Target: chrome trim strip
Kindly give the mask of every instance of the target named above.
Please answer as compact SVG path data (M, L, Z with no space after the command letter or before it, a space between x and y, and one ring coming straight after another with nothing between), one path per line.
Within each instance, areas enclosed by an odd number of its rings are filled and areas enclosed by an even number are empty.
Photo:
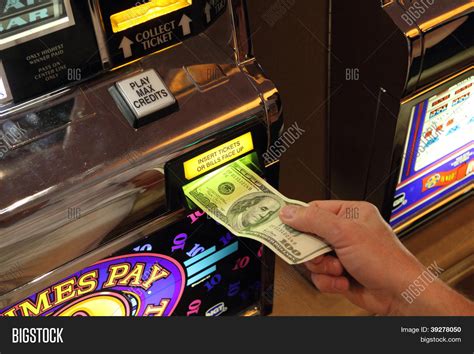
M105 32L103 25L103 22L99 4L97 0L89 0L88 4L91 15L93 25L96 36L97 45L98 45L99 52L104 69L111 69L110 56L107 46L107 42Z

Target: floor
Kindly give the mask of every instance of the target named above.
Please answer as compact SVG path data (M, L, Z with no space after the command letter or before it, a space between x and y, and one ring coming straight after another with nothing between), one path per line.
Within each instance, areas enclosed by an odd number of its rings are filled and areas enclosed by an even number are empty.
M470 283L474 270L474 198L470 198L442 215L404 240L405 245L412 252L427 266L435 261L443 268L447 270L440 278L453 285L461 279L461 274L466 275L464 283ZM294 268L282 261L278 257L276 266L275 295L273 316L318 316L371 315L348 302L342 296L322 294ZM468 289L473 289L465 284L459 289ZM472 298L474 294L465 293Z

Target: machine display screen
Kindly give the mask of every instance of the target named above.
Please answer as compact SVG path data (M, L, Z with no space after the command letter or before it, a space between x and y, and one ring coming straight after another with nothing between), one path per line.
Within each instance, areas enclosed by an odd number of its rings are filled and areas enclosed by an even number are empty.
M0 43L26 36L31 32L41 30L43 27L67 20L68 15L66 9L65 0L0 0Z
M419 215L429 211L457 192L472 187L474 179L474 75L468 78L457 83L446 90L418 104L412 109L408 136L406 140L403 158L395 198L391 220L392 226L396 227Z
M193 211L184 219L122 250L63 279L0 311L0 316L169 316L173 315L188 316L196 315L203 316L236 315L256 305L262 295L262 272L264 268L262 261L262 245L255 241L238 238L231 234L223 227L199 211Z

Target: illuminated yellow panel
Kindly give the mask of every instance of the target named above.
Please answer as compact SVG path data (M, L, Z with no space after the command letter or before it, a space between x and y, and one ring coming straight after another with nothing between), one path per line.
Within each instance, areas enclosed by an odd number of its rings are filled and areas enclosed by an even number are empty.
M190 180L228 162L253 150L254 147L251 133L250 132L216 147L185 162L184 165L185 178Z
M124 11L115 14L111 16L111 20L112 28L114 33L122 31L143 23L186 7L192 5L192 0L151 0L144 4L136 6Z

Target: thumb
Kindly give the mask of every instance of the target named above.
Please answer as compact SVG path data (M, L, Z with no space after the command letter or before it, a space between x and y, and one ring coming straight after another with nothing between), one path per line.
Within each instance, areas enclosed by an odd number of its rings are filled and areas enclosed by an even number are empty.
M347 221L338 217L333 213L324 209L320 208L315 205L311 205L307 207L292 205L287 205L280 212L280 219L286 224L297 230L307 233L315 234L324 240L335 248L342 247L344 239L345 239L344 245L347 245L347 237L349 233L347 227Z

